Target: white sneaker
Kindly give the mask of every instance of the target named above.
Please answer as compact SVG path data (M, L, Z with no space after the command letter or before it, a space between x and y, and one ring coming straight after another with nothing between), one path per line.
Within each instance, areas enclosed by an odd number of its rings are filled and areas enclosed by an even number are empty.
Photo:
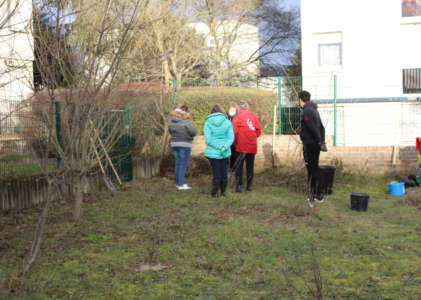
M313 201L310 201L310 198L307 198L308 203L310 207L313 207L313 204L311 202Z
M192 188L190 187L186 184L184 184L180 186L179 185L178 190L187 190Z
M177 190L179 187L179 185L176 185Z
M323 196L321 199L315 198L314 199L315 202L319 202L320 203L324 201L324 200Z
M320 198L315 195L314 194L313 201L318 202L320 203L324 201L324 198L322 194L321 197L322 198Z

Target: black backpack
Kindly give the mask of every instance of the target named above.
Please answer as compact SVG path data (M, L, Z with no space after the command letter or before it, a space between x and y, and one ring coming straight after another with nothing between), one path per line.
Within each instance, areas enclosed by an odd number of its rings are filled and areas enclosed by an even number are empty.
M410 174L412 175L410 175L406 178L408 178L408 182L409 181L415 182L414 183L418 188L419 186L419 180L418 182L417 177L418 175L419 177L418 173L416 177L416 175Z

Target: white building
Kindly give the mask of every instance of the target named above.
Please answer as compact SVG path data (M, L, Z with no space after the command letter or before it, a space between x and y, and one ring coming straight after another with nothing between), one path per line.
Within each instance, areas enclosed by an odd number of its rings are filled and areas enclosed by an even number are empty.
M11 111L15 104L27 98L31 92L33 81L33 71L34 53L32 33L30 27L32 24L32 2L27 0L12 0L8 1L4 1L5 4L0 8L2 19L0 23L5 25L0 30L0 113L6 113ZM5 18L10 15L16 6L16 10L12 17L6 22L4 22Z
M334 74L337 79L337 117L336 128L338 144L355 145L393 145L396 137L396 144L414 144L416 136L421 136L421 69L421 0L352 1L314 0L301 0L303 88L313 94L312 98L321 104L322 117L328 125L328 132L333 134L333 104L334 94Z
M213 35L211 28L205 23L192 23L198 33L205 35L207 47L209 51L210 59L212 60L213 53L219 49L219 51L223 57L222 66L225 70L237 64L237 69L242 77L257 77L259 73L259 63L258 59L259 55L259 30L257 26L252 25L245 23L240 23L236 21L225 21L220 23L212 25L215 32Z

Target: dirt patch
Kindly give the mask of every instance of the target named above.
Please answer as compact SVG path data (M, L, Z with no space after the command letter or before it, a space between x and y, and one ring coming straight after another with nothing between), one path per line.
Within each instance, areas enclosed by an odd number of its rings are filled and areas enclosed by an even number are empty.
M220 210L215 210L212 212L208 213L209 215L213 216L220 215L231 214L235 213L231 211L226 209L218 209Z
M208 159L202 156L191 156L187 168L186 173L186 177L195 177L204 175L208 175L212 174L212 168L210 164ZM165 177L173 179L174 177L174 172L175 162L173 154L167 156L163 159L159 176Z
M401 200L400 201L401 203L405 205L412 206L416 207L417 210L421 210L421 189L417 188L409 188L411 189L406 189L406 192L407 196Z

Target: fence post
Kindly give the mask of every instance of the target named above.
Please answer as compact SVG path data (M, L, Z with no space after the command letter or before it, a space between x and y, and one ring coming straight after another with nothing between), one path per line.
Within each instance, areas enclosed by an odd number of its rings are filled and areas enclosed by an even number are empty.
M281 135L282 133L282 118L281 120L282 114L281 96L281 78L282 77L278 76L278 119L279 117L278 123L279 131L278 129L278 134Z
M126 126L128 127L127 138L127 146L129 150L126 159L126 163L128 174L128 181L132 181L133 179L133 169L132 150L131 123L131 110L129 107L126 111Z
M173 104L175 110L176 107L176 91L177 93L176 85L176 81L174 78L173 83Z
M56 118L56 129L57 141L60 148L61 150L62 146L61 129L61 121L60 106L60 102L58 101L55 102ZM59 168L61 162L61 158L59 153L57 153L57 168ZM48 158L48 151L47 153L47 160Z
M337 75L334 75L334 146L337 146Z

